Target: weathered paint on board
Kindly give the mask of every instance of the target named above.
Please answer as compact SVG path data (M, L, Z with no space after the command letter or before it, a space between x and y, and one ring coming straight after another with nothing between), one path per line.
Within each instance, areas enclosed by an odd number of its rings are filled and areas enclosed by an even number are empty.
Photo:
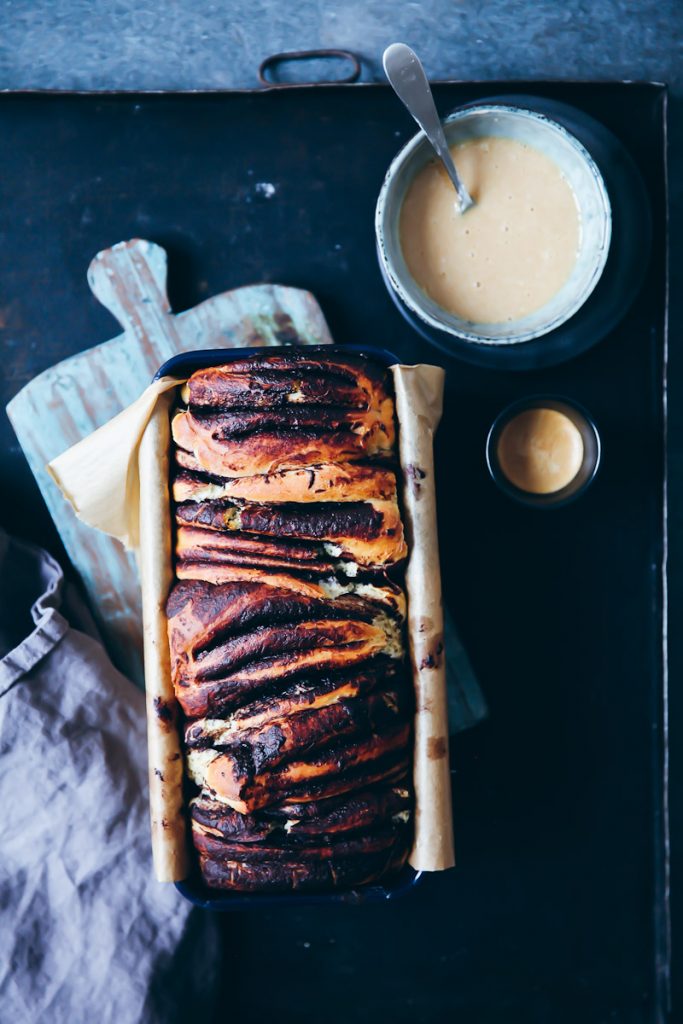
M133 554L125 551L119 542L81 523L44 468L54 457L110 419L137 398L162 363L175 354L191 350L280 345L284 343L317 344L332 342L321 308L311 293L295 288L266 284L239 288L216 295L190 310L173 316L166 293L167 259L165 250L149 241L132 240L103 251L94 258L87 275L92 291L120 322L125 333L72 357L43 372L19 392L8 405L7 412L71 560L81 576L110 654L121 670L142 685L142 626L137 571Z

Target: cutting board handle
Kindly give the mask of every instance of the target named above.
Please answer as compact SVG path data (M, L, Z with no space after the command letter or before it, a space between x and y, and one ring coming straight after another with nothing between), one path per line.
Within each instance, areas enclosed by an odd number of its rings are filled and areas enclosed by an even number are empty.
M93 259L88 269L88 281L93 294L115 317L128 334L132 334L144 346L156 347L160 341L171 345L174 352L182 349L167 295L167 254L163 248L147 240L133 239L101 251Z

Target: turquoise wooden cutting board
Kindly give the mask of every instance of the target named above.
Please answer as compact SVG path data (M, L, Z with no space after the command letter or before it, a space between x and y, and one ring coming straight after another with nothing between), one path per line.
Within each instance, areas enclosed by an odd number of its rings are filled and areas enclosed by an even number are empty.
M179 315L172 315L166 293L167 259L165 250L150 242L135 239L101 252L92 262L87 278L93 291L121 323L124 333L67 359L37 376L12 399L6 410L72 562L83 581L108 650L119 668L142 685L142 633L140 600L134 555L112 538L81 523L44 468L50 460L117 414L139 396L162 363L177 353L197 349L331 343L331 338L323 313L311 292L277 285L255 285L224 292Z

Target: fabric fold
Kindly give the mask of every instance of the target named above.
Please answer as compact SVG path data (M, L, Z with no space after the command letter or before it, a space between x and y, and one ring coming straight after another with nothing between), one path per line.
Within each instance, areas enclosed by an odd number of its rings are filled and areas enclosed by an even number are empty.
M195 913L173 888L158 886L151 870L147 810L144 695L113 667L98 641L71 626L72 600L66 602L61 567L42 550L0 534L0 747L2 751L0 802L7 810L0 838L0 999L3 1019L19 1024L71 1024L88 1019L95 1005L104 1023L169 1024L203 1011L211 1016L218 948L212 919ZM191 920L201 957L201 971L194 956L179 954Z

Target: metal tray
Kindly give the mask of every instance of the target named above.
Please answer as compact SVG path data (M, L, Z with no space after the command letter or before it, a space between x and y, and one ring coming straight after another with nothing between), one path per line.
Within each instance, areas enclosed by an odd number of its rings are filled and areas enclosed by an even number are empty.
M445 594L490 705L490 721L459 737L453 751L457 869L426 880L418 898L363 909L315 907L282 914L243 913L236 943L232 917L225 918L225 998L233 1010L260 1020L305 969L314 983L297 986L297 1020L317 1020L322 990L336 992L324 1005L330 1022L351 1018L363 994L387 1018L412 1019L597 1024L607 1019L650 1022L667 1014L670 957L666 781L666 493L665 489L666 275L665 88L647 83L440 83L434 93L443 113L465 102L511 91L569 103L603 123L625 145L644 179L652 214L652 249L643 286L625 317L599 345L561 366L515 374L473 366L441 354L412 330L395 309L382 282L374 251L373 208L387 165L414 127L386 86L354 85L207 94L0 94L1 212L5 254L2 283L13 346L6 347L2 396L8 398L32 375L79 349L86 339L110 337L112 322L89 294L83 270L94 253L122 238L149 237L170 250L172 303L180 310L226 288L265 279L310 288L321 301L336 342L384 344L406 361L441 361L447 370L446 412L436 442ZM605 454L599 478L581 501L550 513L519 508L498 491L487 475L483 451L487 430L502 406L531 392L563 393L584 405L599 423ZM45 509L9 429L3 422L0 474L14 489L2 512L7 525L61 553Z

